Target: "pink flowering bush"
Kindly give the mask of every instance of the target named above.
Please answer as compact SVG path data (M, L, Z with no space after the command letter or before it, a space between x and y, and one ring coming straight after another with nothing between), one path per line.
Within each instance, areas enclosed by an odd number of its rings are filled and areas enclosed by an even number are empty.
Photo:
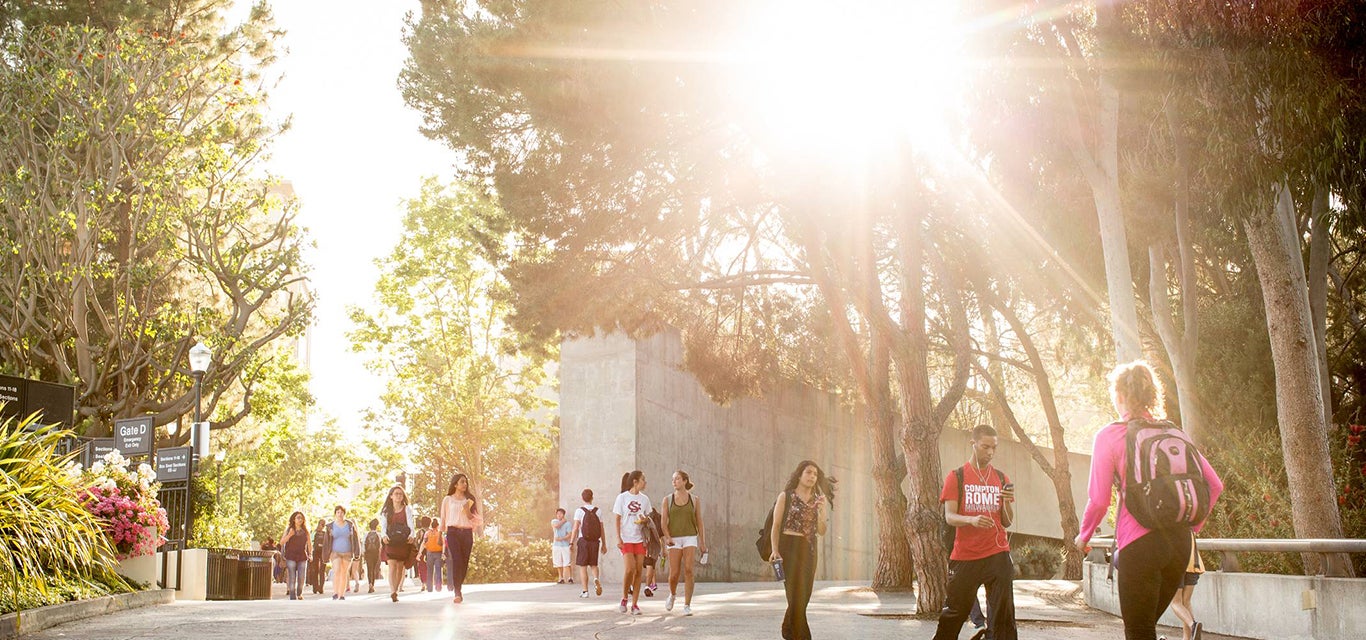
M155 481L155 474L147 464L141 464L135 471L127 469L127 462L118 451L114 451L85 471L78 466L72 467L71 472L83 487L78 496L83 507L101 521L103 528L120 560L151 554L164 543L169 524L165 511L155 497L159 486Z

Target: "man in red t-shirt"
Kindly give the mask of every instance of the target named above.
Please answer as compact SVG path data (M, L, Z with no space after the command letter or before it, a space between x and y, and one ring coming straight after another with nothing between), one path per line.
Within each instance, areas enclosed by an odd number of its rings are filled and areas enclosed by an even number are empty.
M961 469L948 472L941 496L946 522L956 528L954 546L950 559L948 591L945 606L941 612L934 640L955 640L968 616L979 586L986 585L989 617L988 627L995 640L1017 640L1013 595L1013 568L1006 529L1013 521L1013 487L1006 476L990 465L997 446L997 433L991 426L979 425L972 432L973 457Z

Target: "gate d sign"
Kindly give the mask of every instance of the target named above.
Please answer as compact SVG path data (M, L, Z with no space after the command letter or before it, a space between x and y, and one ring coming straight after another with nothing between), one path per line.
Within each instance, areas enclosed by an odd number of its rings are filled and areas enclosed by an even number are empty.
M131 457L151 454L153 443L153 419L150 415L141 417L116 420L114 426L114 435L115 447L125 457Z

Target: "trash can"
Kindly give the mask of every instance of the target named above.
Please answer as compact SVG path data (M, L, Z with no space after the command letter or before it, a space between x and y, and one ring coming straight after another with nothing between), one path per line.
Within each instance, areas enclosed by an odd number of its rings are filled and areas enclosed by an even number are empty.
M240 562L237 550L212 548L207 551L206 599L212 601L232 600L237 598L237 584Z
M236 600L269 600L272 595L272 576L274 551L235 551L238 555L238 568L236 578Z

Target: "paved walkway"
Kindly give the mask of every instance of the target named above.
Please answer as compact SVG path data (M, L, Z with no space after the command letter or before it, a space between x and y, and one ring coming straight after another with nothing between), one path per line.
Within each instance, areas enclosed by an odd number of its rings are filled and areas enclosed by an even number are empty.
M778 638L785 596L777 583L707 583L697 585L693 617L683 617L681 598L672 613L664 612L663 597L641 598L641 617L617 613L618 592L605 583L603 596L583 601L574 585L527 584L467 585L464 605L452 605L446 593L421 593L410 583L398 604L390 602L382 581L374 594L353 594L344 601L309 595L303 602L285 600L282 585L275 585L276 600L225 602L184 602L124 612L67 624L23 637L27 640L81 639L86 640L284 640L350 638L373 640L536 640L585 639L600 640L674 637L704 640ZM808 614L816 638L858 638L864 640L930 640L935 624L912 619L914 600L910 594L878 594L855 583L818 583ZM1119 619L1081 606L1076 583L1062 581L1016 582L1020 637L1059 640L1122 639L1123 633ZM1180 639L1180 630L1167 629L1168 638ZM1228 636L1205 634L1207 640L1228 640ZM970 638L971 629L966 627L959 638Z

